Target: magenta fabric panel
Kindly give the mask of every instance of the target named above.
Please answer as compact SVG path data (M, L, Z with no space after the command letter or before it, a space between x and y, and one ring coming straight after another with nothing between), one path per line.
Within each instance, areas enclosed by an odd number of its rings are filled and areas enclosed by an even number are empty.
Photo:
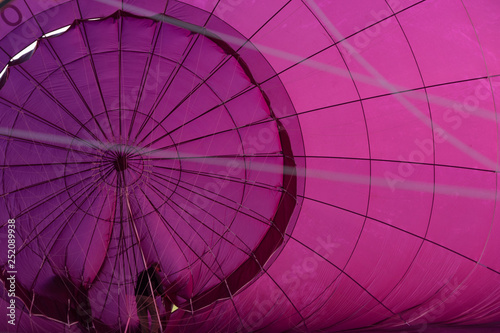
M500 223L498 209L498 107L500 99L499 39L500 5L492 0L284 1L114 0L13 0L0 11L0 240L7 250L10 219L15 219L16 263L10 268L5 249L0 257L0 305L5 309L15 299L16 326L0 320L0 332L134 332L140 329L134 290L138 274L154 261L160 263L162 282L176 307L163 331L173 332L331 332L347 330L409 331L467 329L477 333L489 326L498 331L500 299ZM16 274L16 296L9 295L10 275ZM161 316L170 311L156 298Z

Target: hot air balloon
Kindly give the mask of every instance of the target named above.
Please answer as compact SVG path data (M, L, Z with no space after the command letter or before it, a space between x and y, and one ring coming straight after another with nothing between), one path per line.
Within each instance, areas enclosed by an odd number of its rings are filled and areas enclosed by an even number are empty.
M490 0L302 0L144 0L16 0L0 2L0 170L1 305L7 312L0 321L1 332L140 332L143 319L138 316L137 286L147 267L156 267L161 293L149 292L151 324L157 319L163 332L226 332L449 331L469 329L474 332L498 330L500 319L500 222L497 210L498 131L497 108L500 98L500 43L496 37L500 22L500 4Z

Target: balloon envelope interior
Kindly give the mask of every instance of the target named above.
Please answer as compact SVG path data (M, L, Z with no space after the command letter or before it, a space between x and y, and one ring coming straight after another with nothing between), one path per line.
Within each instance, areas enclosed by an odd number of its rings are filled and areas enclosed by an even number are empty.
M432 325L480 327L499 324L500 222L497 210L498 131L497 106L500 100L499 29L500 5L492 0L362 1L293 0L149 1L0 1L0 229L6 248L0 259L2 287L0 304L6 306L15 299L16 327L1 321L0 328L21 332L70 331L135 331L139 326L134 288L139 273L155 262L161 265L160 279L175 309L165 327L174 332L231 332L338 331L355 329L418 330ZM156 298L160 316L173 311ZM15 263L5 250L15 239ZM8 279L15 275L14 295Z

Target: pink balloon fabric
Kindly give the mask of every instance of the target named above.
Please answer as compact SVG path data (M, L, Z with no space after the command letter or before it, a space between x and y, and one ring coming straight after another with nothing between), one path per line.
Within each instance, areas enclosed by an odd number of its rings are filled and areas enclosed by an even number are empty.
M2 240L0 304L4 310L15 299L15 326L0 320L0 332L136 332L139 328L134 291L137 275L153 262L160 262L162 282L178 309L171 314L165 332L332 332L349 330L453 332L469 328L472 332L494 332L500 328L500 221L497 209L499 132L497 111L500 100L500 4L492 0L254 0L121 0L13 0L0 7L0 236ZM15 274L8 263L9 220L15 220ZM11 274L16 278L15 297L9 293ZM157 299L161 315L169 311Z

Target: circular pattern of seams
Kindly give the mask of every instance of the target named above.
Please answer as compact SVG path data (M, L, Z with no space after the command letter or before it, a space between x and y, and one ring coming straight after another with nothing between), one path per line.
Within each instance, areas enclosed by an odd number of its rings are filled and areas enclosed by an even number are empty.
M108 182L102 177L98 177L103 182L110 186L115 187L117 185L112 183L114 182ZM104 150L100 152L99 161L95 161L95 163L100 163L98 162L102 161L103 157L106 153ZM179 174L177 178L180 179L182 171L180 164L181 163L180 158L178 161L179 165L178 172ZM66 156L66 161L65 165L67 165L68 160L69 156L73 151L69 150ZM106 113L104 112L100 112L102 113L96 115L95 118L99 118L97 117L102 116ZM95 218L100 219L100 217L91 214L89 215ZM161 125L159 126L166 132L169 132ZM174 193L175 193L175 189L177 186L172 190L172 192L169 197ZM89 123L90 122L95 119L89 119L85 124ZM176 147L176 153L178 157L180 157L179 153ZM67 178L65 176L64 181L65 179L65 185L68 186L66 182ZM108 112L119 111L117 110L108 110ZM133 110L121 110L123 111L127 111L131 112ZM146 116L146 115L140 112L137 112L140 114ZM107 168L108 169L112 166L108 165ZM146 167L151 168L151 164ZM66 169L65 167L65 171L66 173ZM102 164L101 167L103 167ZM144 159L143 162L144 164Z
M267 103L270 101L266 100ZM262 90L261 91L262 93ZM226 110L227 110L227 109L226 108Z

